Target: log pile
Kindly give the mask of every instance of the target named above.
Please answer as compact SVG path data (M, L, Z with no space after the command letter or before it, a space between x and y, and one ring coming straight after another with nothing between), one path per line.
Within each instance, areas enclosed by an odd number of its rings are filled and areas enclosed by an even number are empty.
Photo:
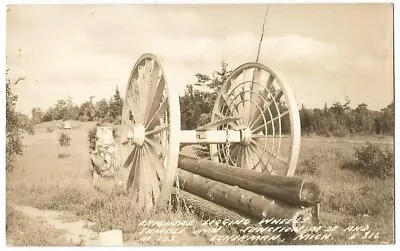
M308 230L304 226L310 226L318 224L318 207L320 200L320 193L318 185L311 181L296 177L278 176L265 174L233 167L228 165L202 159L180 155L178 166L178 173L179 187L186 193L182 196L189 198L189 203L199 207L204 199L221 207L209 206L217 217L227 215L224 209L228 209L233 210L235 216L240 215L246 218L257 220L267 219L292 219L292 229L298 233L303 232ZM303 222L299 224L301 218Z

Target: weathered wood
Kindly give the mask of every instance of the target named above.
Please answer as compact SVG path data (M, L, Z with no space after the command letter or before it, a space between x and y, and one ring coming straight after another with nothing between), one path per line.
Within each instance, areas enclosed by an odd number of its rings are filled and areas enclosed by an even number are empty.
M320 193L318 185L311 181L298 177L293 177L272 175L264 174L253 171L237 168L224 164L208 160L200 159L184 155L180 155L178 163L179 168L198 175L233 186L237 186L246 190L278 200L289 204L301 206L313 206L320 202ZM199 188L201 188L202 184L199 184Z
M203 214L213 218L239 220L239 219L248 218L244 215L233 211L214 203L193 194L183 190L175 191L178 189L174 188L175 190L174 195L179 198L176 198L185 202L187 206L195 208L195 210L199 211Z
M240 188L236 186L232 186L206 178L196 174L191 173L181 169L178 169L178 178L181 189L227 208L237 211L246 215L251 218L260 220L265 218L272 219L292 219L292 226L295 230L297 218L301 217L306 218L305 215L311 214L311 208L303 208L296 206L286 204ZM311 217L308 218L310 219L305 223L310 225Z

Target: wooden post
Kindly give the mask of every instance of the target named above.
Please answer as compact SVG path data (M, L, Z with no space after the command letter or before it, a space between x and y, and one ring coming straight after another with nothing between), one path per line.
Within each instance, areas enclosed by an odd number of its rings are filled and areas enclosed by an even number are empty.
M315 206L320 200L320 193L318 185L311 181L305 180L299 177L293 177L264 174L253 171L237 168L224 164L208 160L200 159L184 155L180 155L178 165L180 169L229 185L238 187L262 195L290 204L300 206ZM202 184L198 184L198 189L203 190Z

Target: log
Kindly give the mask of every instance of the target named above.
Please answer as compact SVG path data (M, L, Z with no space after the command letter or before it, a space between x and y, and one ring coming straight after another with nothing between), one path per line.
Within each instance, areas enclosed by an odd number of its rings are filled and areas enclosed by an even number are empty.
M229 209L234 210L248 216L250 218L260 220L267 218L270 219L291 219L291 225L294 231L301 232L306 228L299 228L300 226L297 222L299 218L307 219L303 224L311 227L312 215L312 208L303 208L280 202L252 192L240 188L236 186L232 186L197 175L181 169L178 169L178 177L180 188L190 193Z
M301 206L314 206L320 202L320 193L319 186L312 181L298 177L294 177L271 175L233 167L229 165L216 162L183 155L181 154L179 157L178 167L183 170L220 182L233 186L237 186L243 189L281 201L292 205Z
M216 204L200 197L190 193L183 190L176 191L179 190L174 187L175 191L174 195L185 202L189 206L199 211L203 214L209 217L219 219L226 219L239 220L247 217L244 215L238 213Z

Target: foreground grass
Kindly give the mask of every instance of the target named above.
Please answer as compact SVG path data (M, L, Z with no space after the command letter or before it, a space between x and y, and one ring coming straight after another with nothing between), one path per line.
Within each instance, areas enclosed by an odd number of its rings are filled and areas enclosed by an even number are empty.
M18 211L14 210L12 207L7 205L6 210L6 229L7 245L10 246L69 246L72 244L62 237L62 232L55 229L51 228L45 224L29 218Z
M384 179L367 177L360 173L348 170L342 170L340 167L345 163L354 159L354 149L362 146L358 143L328 142L320 142L316 148L315 142L304 140L302 143L300 155L300 164L296 171L297 175L313 179L319 184L322 191L321 216L321 222L325 227L330 226L338 226L337 230L334 235L334 239L326 243L329 244L363 244L394 243L394 177ZM379 238L366 240L359 237L352 239L352 234L343 230L350 226L366 226L367 224L371 233L379 233ZM382 148L387 147L383 143ZM319 244L311 242L308 244Z

